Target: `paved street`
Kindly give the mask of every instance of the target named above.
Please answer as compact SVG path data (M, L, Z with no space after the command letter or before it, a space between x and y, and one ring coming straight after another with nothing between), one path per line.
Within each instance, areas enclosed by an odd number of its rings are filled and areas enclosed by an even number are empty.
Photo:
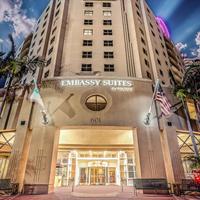
M132 187L125 187L123 192L121 191L122 187L112 186L107 187L101 186L84 186L80 187L76 187L74 191L75 192L71 192L71 188L62 188L56 189L54 193L46 195L26 195L15 197L2 198L2 199L13 200L11 199L20 200L96 200L94 199L101 200L106 200L104 199L113 200L164 200L193 200L196 198L190 198L186 197L182 198L177 198L170 196L149 195L143 195L139 192L136 197L136 195Z

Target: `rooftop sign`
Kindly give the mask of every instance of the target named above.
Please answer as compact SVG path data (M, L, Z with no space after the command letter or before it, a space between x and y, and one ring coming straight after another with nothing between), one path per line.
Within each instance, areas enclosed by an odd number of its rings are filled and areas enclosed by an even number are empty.
M167 38L170 38L170 33L168 28L164 20L160 17L156 17L156 20L159 25L159 26L163 33Z

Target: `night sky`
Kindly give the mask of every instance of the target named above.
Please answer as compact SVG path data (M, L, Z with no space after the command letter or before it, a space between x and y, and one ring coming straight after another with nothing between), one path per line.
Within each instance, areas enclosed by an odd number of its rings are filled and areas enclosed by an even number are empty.
M174 42L181 51L183 53L189 57L200 57L200 0L146 0L149 5L156 15L161 17L165 19L171 34L171 37ZM50 0L0 0L0 50L6 51L9 45L7 37L9 33L12 33L18 46L22 42L23 38L32 30L38 18L49 1Z

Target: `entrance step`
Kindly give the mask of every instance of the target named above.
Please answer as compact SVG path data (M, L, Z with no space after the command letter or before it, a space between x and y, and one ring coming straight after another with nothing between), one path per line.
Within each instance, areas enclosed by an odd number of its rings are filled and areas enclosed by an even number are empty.
M88 198L106 198L117 197L118 193L119 194L118 192L108 193L104 194L106 193L95 193L97 194L93 193L83 193L73 192L72 191L71 196L77 197Z
M71 196L73 197L84 198L101 198L105 199L106 198L117 199L121 197L128 197L127 199L132 197L133 196L133 192L132 187L124 187L124 191L122 193L122 188L119 186L79 186L74 188L74 192L71 192Z

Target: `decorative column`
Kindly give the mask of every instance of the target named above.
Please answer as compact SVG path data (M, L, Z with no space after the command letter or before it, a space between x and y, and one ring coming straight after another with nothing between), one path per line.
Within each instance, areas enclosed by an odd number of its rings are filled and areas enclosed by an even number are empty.
M180 183L182 178L184 178L184 172L182 163L181 158L179 146L177 137L176 128L172 126L168 126L166 124L163 131L161 134L162 148L165 161L165 166L167 177L169 183Z
M32 131L32 138L30 148L30 154L29 152L24 181L24 192L27 194L44 194L53 191L54 187L55 171L56 169L57 155L59 139L59 129L53 126L49 125L45 126L40 122L36 120L38 126L35 126Z
M165 170L163 153L162 152L162 148L161 144L160 135L161 134L157 127L151 126L153 127L145 127L142 123L137 129L133 130L134 143L135 149L136 170L136 176L139 178L166 178L166 174Z
M30 129L30 125L32 117L33 104L28 100L24 98L23 101L16 129L15 139L9 162L8 169L6 177L12 180L12 182L20 184L19 185L19 192L21 192L23 188L24 182L25 172L27 164L28 156L30 148L30 146L32 138L32 130Z

